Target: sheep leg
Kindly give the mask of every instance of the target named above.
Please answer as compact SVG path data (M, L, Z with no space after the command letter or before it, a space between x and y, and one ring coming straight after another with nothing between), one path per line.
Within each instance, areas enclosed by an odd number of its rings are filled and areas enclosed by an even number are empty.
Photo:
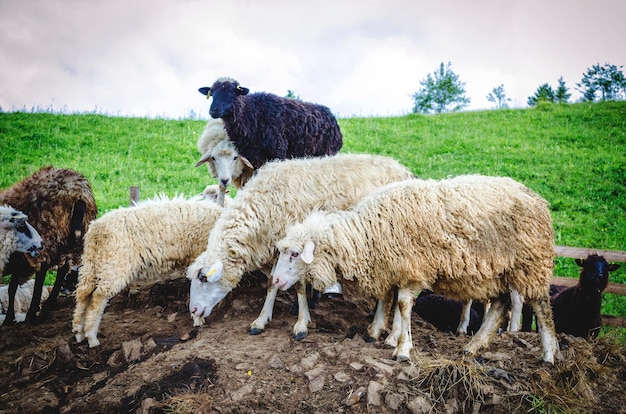
M521 295L517 290L511 290L511 302L512 304L511 309L511 313L509 331L516 332L520 330L520 321L524 299Z
M8 307L6 310L6 315L2 326L7 326L15 324L15 296L17 291L18 285L18 277L15 275L13 275L10 280L9 284L8 293Z
M391 311L393 316L391 330L389 334L385 340L385 345L391 347L396 348L402 331L402 316L398 304L398 288L396 287L393 291L392 299L390 303L387 307L386 314L387 316ZM417 297L418 292L414 297Z
M97 338L97 335L104 311L108 303L108 298L100 293L96 290L92 295L91 300L87 308L86 314L84 318L84 323L83 327L84 337L87 338L89 347L92 348L101 344Z
M308 332L308 325L311 321L309 310L307 297L306 292L306 283L303 282L299 282L297 292L298 304L299 310L298 315L298 319L293 329L293 336L295 340L300 340L307 336Z
M76 303L73 315L72 330L75 336L77 343L81 342L85 339L85 335L84 326L87 308L90 306L91 300L91 294L85 300L81 300L77 295L76 299Z
M36 273L35 280L31 302L29 309L26 316L26 323L32 324L37 321L40 310L41 294L42 294L43 286L48 268L47 264L42 264L40 270Z
M379 339L382 334L386 329L387 318L388 312L388 302L387 298L377 299L377 304L375 310L373 319L368 328L368 336L365 338L367 342L373 342Z
M463 335L467 334L467 329L469 325L471 312L471 306L473 302L472 300L468 300L463 303L463 308L461 314L461 319L456 331L457 335Z
M268 276L268 287L265 301L262 309L258 317L252 322L248 332L251 335L257 335L263 332L265 328L265 325L271 321L273 312L274 305L278 290L277 286L272 283L272 278Z
M52 308L56 303L57 298L64 280L68 273L70 269L70 264L69 259L57 272L55 282L51 291L47 299L42 307L41 315L47 314Z
M392 358L400 362L410 360L410 353L413 348L413 345L411 331L411 315L415 293L410 289L403 288L398 290L398 309L401 316L401 332L398 340L398 344L393 353Z
M528 300L536 316L537 325L540 334L543 351L543 361L554 364L554 358L561 359L561 355L560 350L556 336L551 306L550 303L549 296L546 295L539 298L540 299Z
M481 348L488 344L496 334L502 322L505 310L509 306L509 302L503 299L502 295L498 298L492 300L489 309L486 313L482 325L464 349L464 353L473 355ZM510 299L508 293L506 296Z

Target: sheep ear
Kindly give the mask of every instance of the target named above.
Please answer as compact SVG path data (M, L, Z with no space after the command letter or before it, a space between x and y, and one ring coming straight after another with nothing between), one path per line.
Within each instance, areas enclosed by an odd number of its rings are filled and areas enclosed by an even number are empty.
M253 170L254 170L254 168L250 161L245 157L240 155L239 156L240 160L241 159L245 166Z
M223 266L222 262L219 260L213 264L209 270L206 275L208 283L209 282L214 283L218 281L221 277L223 272Z
M315 245L313 241L309 240L307 240L304 245L304 247L301 256L302 260L307 264L309 264L313 261Z
M249 93L249 89L244 87L238 86L236 87L237 95L247 95Z
M575 263L580 267L583 267L584 263L584 259L575 259Z
M211 151L207 151L197 163L196 166L197 167L205 163L210 159L211 155Z
M203 96L204 94L207 98L208 99L210 97L211 93L211 88L209 87L202 87L198 90Z
M609 267L609 271L615 271L621 267L620 265L616 264L610 264Z

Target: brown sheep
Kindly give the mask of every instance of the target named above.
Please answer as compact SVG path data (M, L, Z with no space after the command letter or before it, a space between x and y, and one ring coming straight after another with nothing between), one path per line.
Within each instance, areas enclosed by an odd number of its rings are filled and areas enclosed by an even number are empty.
M36 274L33 298L25 320L31 323L39 316L40 308L39 304L47 271L57 267L55 284L41 311L42 316L54 305L62 283L72 266L79 265L83 249L83 237L90 222L97 217L97 209L91 186L85 177L76 171L49 166L43 168L10 187L0 191L0 204L6 204L20 210L28 216L28 221L39 233L43 240L44 248L38 257L31 257L22 253L13 253L2 275L12 275L9 285L9 305L4 325L14 324L14 298L18 285L22 284Z

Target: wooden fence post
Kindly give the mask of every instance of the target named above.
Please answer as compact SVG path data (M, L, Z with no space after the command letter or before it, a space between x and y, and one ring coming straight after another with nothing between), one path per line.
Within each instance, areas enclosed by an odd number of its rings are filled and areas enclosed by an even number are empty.
M130 205L132 206L139 202L140 198L140 188L137 186L131 186L130 189Z

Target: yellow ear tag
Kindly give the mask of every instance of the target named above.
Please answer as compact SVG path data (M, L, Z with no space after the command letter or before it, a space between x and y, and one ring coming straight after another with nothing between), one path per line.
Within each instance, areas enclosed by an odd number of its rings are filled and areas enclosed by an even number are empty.
M207 278L208 276L212 276L215 272L216 274L216 271L218 270L214 269L210 271L206 274Z
M210 90L207 92L206 99L209 99L211 95L211 91Z

